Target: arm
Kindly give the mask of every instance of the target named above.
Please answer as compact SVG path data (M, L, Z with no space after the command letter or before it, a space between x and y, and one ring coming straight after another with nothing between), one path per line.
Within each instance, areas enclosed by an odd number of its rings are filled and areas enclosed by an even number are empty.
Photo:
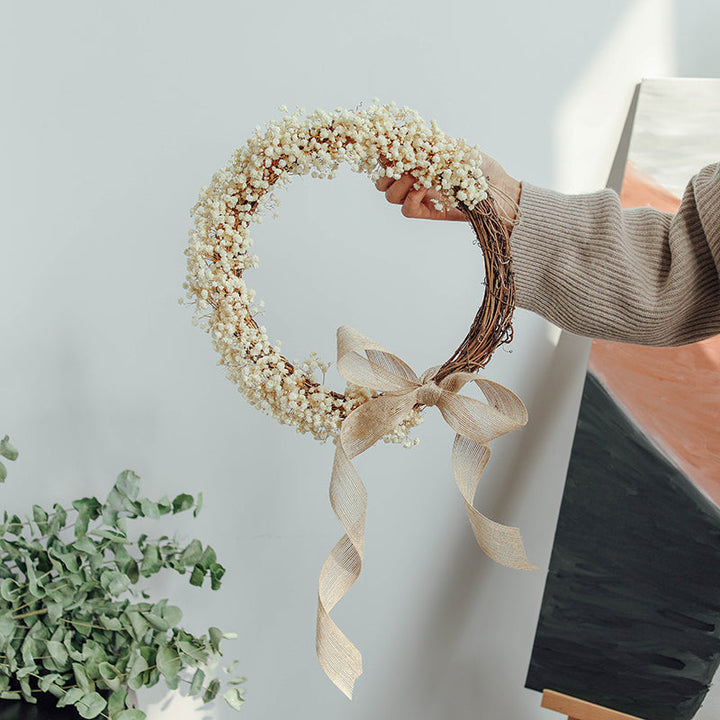
M521 220L511 237L519 306L535 311L565 329L587 336L646 345L677 345L692 342L720 333L720 165L713 165L704 169L690 181L676 216L646 208L622 209L617 194L609 190L586 195L567 196L525 184L521 198Z
M622 210L617 194L609 190L586 195L563 195L524 183L520 197L520 221L512 232L511 242L519 306L534 311L563 328L582 335L645 345L677 345L692 342L720 333L720 164L704 168L689 184L676 216L645 208ZM434 214L422 191L414 191L404 178L377 188L385 190L389 201L402 205L405 216L435 219L464 219L463 213ZM482 170L509 194L521 187L495 162L491 176L486 157ZM505 205L502 210L513 220L512 207Z

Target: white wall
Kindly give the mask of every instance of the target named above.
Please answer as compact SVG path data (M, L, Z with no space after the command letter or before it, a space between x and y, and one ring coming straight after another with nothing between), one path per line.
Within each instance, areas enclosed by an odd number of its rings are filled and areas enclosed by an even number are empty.
M324 677L313 654L316 578L323 560L341 532L326 500L332 450L281 426L246 405L218 368L208 338L192 326L190 310L179 306L190 208L200 188L258 123L278 116L277 106L352 107L375 96L414 107L451 133L478 143L526 181L573 190L585 183L603 184L633 85L645 74L720 74L711 20L718 17L711 0L686 2L678 23L670 0L598 3L558 2L340 2L70 2L3 3L0 42L6 105L0 118L3 227L0 272L0 433L9 432L22 453L2 491L9 510L105 492L118 472L129 466L142 475L148 495L203 489L206 511L181 530L212 543L228 570L222 591L207 597L170 578L156 588L187 608L187 624L199 633L211 623L240 634L226 649L249 677L245 718L500 718L510 720L556 716L539 708L539 694L523 689L588 349L587 341L557 333L538 318L519 310L512 352L499 351L488 374L520 392L532 416L527 429L497 443L477 502L497 519L521 526L531 558L542 569L525 575L494 566L476 548L449 470L451 431L429 412L413 451L382 445L357 463L371 493L364 574L334 615L364 654L365 669L351 704ZM266 325L291 358L316 349L332 360L335 327L349 323L397 352L419 370L443 360L463 337L482 295L482 262L467 227L405 221L365 179L347 174L331 183L300 179L285 194L280 219L255 232L261 265L252 282L267 303ZM621 64L609 47L620 36L634 39ZM587 162L595 174L568 178L563 168ZM564 137L569 117L586 140ZM231 711L220 704L204 715L229 719ZM595 133L587 132L587 117L603 117ZM602 79L602 93L588 91Z

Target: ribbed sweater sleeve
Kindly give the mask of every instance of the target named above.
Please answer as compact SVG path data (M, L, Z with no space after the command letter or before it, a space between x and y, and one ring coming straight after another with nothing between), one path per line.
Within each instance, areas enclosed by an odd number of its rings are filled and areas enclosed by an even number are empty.
M648 208L622 209L618 195L610 190L581 195L565 195L523 183L520 205L521 219L510 237L517 290L517 305L536 312L562 328L581 335L643 345L683 345L720 333L720 163L703 168L688 184L679 210L675 216Z

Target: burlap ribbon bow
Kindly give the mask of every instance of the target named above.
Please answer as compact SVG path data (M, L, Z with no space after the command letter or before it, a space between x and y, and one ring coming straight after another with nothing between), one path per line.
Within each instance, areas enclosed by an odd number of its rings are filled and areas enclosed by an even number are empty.
M382 394L367 401L350 413L343 422L337 442L330 487L331 504L345 532L324 563L320 574L316 645L320 664L332 682L351 699L355 679L362 673L361 654L329 616L331 610L359 576L362 563L367 500L367 491L351 461L395 428L416 405L437 406L446 421L456 433L452 454L453 471L478 543L492 559L511 568L534 569L527 558L518 529L496 523L478 512L472 504L477 485L490 456L489 441L523 426L527 421L527 413L521 399L503 386L468 372L455 372L436 384L432 379L438 368L432 368L419 377L400 358L348 326L337 329L338 371L348 381ZM487 403L457 393L469 382L474 382L486 397Z

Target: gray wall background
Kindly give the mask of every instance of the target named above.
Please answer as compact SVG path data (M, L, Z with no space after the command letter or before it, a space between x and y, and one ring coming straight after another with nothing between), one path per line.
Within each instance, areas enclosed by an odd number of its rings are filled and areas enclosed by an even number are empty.
M357 463L370 492L365 568L359 581L333 616L363 652L365 669L351 704L326 680L313 653L316 580L322 561L341 533L326 498L333 449L296 434L247 406L218 368L208 337L192 326L190 310L179 306L189 214L200 187L260 122L280 116L276 106L353 107L376 96L413 107L451 133L477 143L525 181L573 192L600 188L605 180L634 84L646 75L719 76L716 36L720 10L712 0L609 0L601 4L558 2L338 2L69 2L0 3L0 55L4 85L0 140L3 225L0 267L0 434L8 432L22 453L3 488L3 507L13 510L105 492L126 466L141 474L147 495L203 490L206 508L196 521L169 527L212 543L228 570L221 593L198 592L176 579L164 578L152 589L186 608L186 625L200 633L211 623L239 634L225 649L248 676L246 718L502 718L509 720L558 717L539 708L540 696L523 688L589 346L587 341L562 333L523 310L516 313L516 341L496 355L487 374L519 392L532 415L528 428L498 442L476 502L495 518L521 527L536 572L522 574L492 565L476 547L450 473L451 430L430 412L418 431L419 447L377 446ZM291 359L315 350L333 360L335 327L349 323L398 353L419 371L444 359L464 335L482 296L482 262L467 227L407 221L366 180L348 172L332 182L298 179L284 195L280 218L255 231L261 267L247 280L267 302L265 323ZM203 711L173 698L169 717L233 718L223 703ZM144 697L153 717L160 717L163 692ZM713 699L700 714L711 717Z

